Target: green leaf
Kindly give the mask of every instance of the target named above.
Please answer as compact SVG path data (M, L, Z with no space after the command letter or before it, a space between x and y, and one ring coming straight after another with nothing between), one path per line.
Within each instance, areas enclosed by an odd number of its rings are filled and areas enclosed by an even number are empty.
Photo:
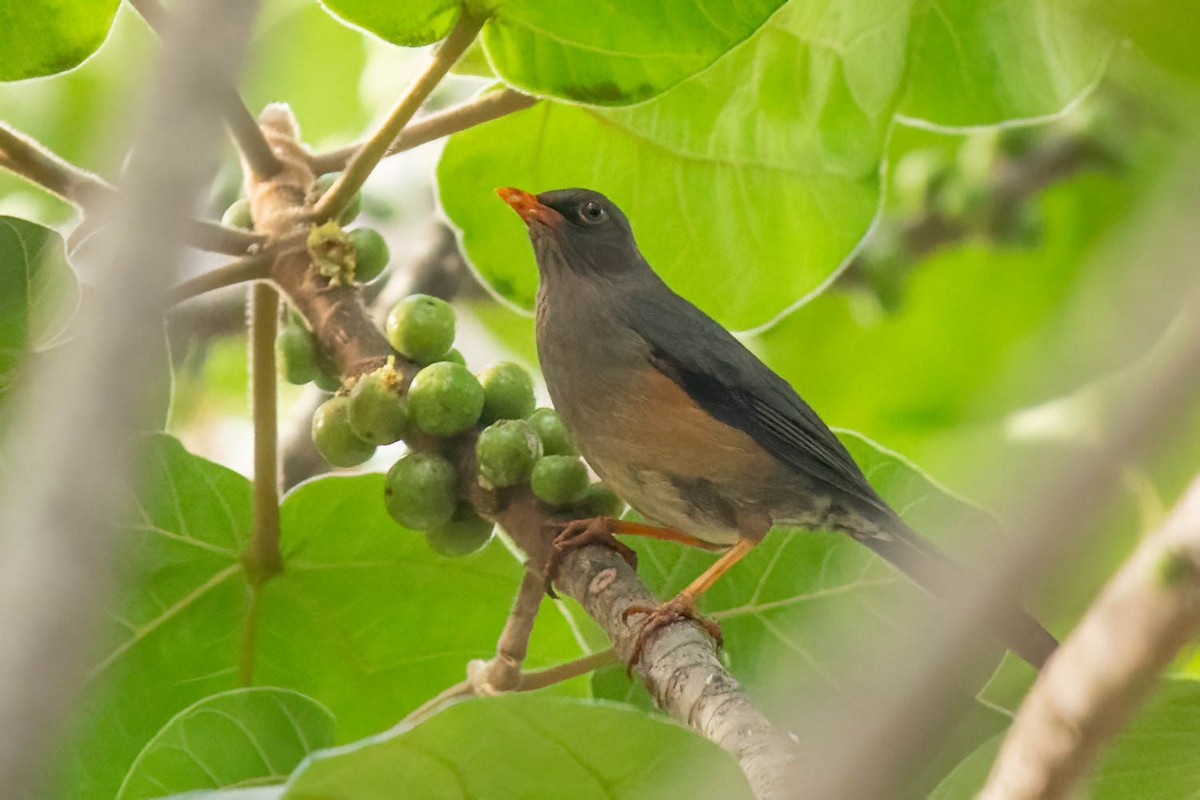
M194 790L202 787L215 789L280 782L312 751L332 745L334 722L332 714L317 702L294 691L275 688L245 688L206 697L175 715L143 748L124 779L116 800L147 800L168 793Z
M669 0L619 0L575 6L529 0L500 3L490 0L495 13L483 30L483 44L490 60L500 78L526 91L597 105L620 105L647 99L706 67L757 29L783 2L779 0L743 0L737 3L713 3L709 0L683 4Z
M458 798L481 800L520 797L620 798L677 798L698 791L706 797L749 798L751 793L733 759L710 742L677 725L649 717L637 711L590 702L563 700L531 695L514 695L457 704L415 727L403 726L388 734L314 756L288 782L283 799L368 800L399 797ZM517 745L519 757L506 745Z
M488 19L482 33L483 45L493 69L503 80L529 92L600 105L620 105L646 99L702 70L757 29L784 0L745 0L735 4L675 3L670 0L615 0L597 5L547 4L538 0L472 0L466 4L469 12ZM364 0L322 0L332 13L389 41L406 46L429 44L447 35L459 17L459 0L426 0L414 3L382 4Z
M43 0L37 3L26 3L19 0L5 0L0 6L0 81L12 81L55 74L76 67L99 48L107 36L121 0Z
M6 396L17 376L17 368L33 352L51 346L76 310L80 294L78 282L67 260L63 241L57 233L40 225L13 217L0 216L0 398Z
M1080 13L1084 0L923 0L915 17L908 89L900 112L907 116L943 126L988 125L1019 118L1034 118L1054 114L1089 90L1099 79L1113 45L1113 37L1090 23Z
M63 748L68 767L60 771L62 796L112 797L137 753L174 714L206 696L236 687L236 659L249 597L238 556L247 542L251 523L249 483L241 475L187 453L175 439L155 434L142 439L137 464L143 477L134 500L134 517L120 544L120 595L111 603L110 625L100 632L96 656L78 706L70 743Z
M331 139L345 140L356 136L371 118L358 89L367 65L366 43L363 36L338 24L313 3L288 3L285 10L259 32L247 50L248 58L244 82L244 95L250 108L256 111L271 102L286 101L295 114L306 143L313 147ZM383 7L398 7L404 4L387 4Z
M321 4L332 14L350 24L364 29L383 39L402 46L418 46L433 43L445 37L451 30L459 15L462 4L459 0L421 0L403 3L376 3L369 0L321 0Z
M769 706L772 693L781 691L778 675L789 675L785 691L789 702L839 693L847 689L839 678L840 669L855 659L872 657L874 643L892 636L923 604L937 602L863 546L838 533L776 529L703 595L698 608L721 624L730 671ZM984 542L1003 536L994 519L942 488L911 463L856 434L844 430L838 434L873 485L913 528L959 558ZM713 554L658 541L635 541L641 578L661 597L670 597L692 581L714 560ZM609 678L593 684L597 696L629 701L642 690L627 682L622 689Z
M457 135L447 143L438 171L441 201L475 267L502 297L528 310L537 287L537 271L523 224L492 193L497 186L512 185L536 192L579 185L604 192L628 214L644 256L671 286L729 327L743 329L762 325L822 287L866 231L879 205L879 158L901 86L908 17L905 5L862 2L789 4L752 37L708 69L646 103L626 109L594 110L545 103ZM747 92L746 75L764 76Z
M281 509L284 574L266 583L255 601L240 563L252 529L249 481L238 474L188 453L171 436L146 436L137 462L144 477L135 495L135 518L122 541L120 596L115 601L69 735L61 750L67 763L59 772L61 797L112 797L137 753L175 714L207 696L237 688L250 619L258 621L251 647L255 681L304 693L336 715L338 740L345 741L385 729L432 695L463 678L468 659L491 657L521 576L521 566L499 540L468 558L448 559L433 554L421 535L398 527L382 507L383 476L326 477L305 484L287 495ZM533 668L576 658L582 653L565 616L552 606L538 620L528 661ZM579 681L559 687L564 694L587 691Z
M421 534L400 528L383 509L383 475L325 477L302 485L288 494L282 509L284 575L267 584L263 592L256 677L270 684L293 687L325 703L337 715L339 740L381 731L447 686L463 679L468 660L491 657L521 577L521 565L498 539L470 557L447 558L434 554ZM528 667L546 666L583 655L563 615L552 606L539 616L530 647Z
M1100 763L1087 785L1086 796L1094 800L1124 800L1143 797L1158 800L1185 800L1195 797L1196 787L1200 785L1200 761L1194 756L1200 747L1200 682L1192 680L1166 679L1160 686L1129 727L1121 733L1102 755ZM985 743L956 767L930 796L930 800L957 800L975 796L983 785L1003 739L1001 735Z

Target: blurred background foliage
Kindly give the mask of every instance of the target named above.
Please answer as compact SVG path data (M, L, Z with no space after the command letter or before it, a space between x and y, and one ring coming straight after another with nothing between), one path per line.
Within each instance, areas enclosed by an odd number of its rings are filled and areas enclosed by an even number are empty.
M1171 344L1182 296L1157 270L1155 253L1129 253L1123 243L1168 213L1200 124L1196 18L1182 2L802 3L792 0L760 29L697 41L698 61L685 69L649 68L644 53L610 69L566 45L548 55L574 70L533 72L520 54L539 19L529 4L513 4L429 104L437 108L491 89L498 79L563 97L385 161L366 186L365 216L393 246L392 273L367 289L380 303L417 289L449 296L460 314L460 348L474 368L504 356L536 368L530 307L537 276L523 232L491 192L502 184L538 191L579 184L605 191L629 213L643 250L674 287L733 329L832 424L863 435L863 461L892 474L884 495L980 504L1003 523L1013 499L1000 493L1001 479L1093 453L1129 390ZM519 568L501 542L453 567L396 541L377 502L377 476L314 480L286 498L284 539L296 566L264 602L260 667L263 680L310 694L333 707L339 743L380 731L454 679L468 658L486 656L502 623ZM173 393L168 426L192 455L165 436L147 441L160 489L146 489L141 526L169 531L229 529L205 541L211 562L191 561L152 535L129 546L130 604L149 586L167 598L199 585L214 590L165 624L157 647L96 667L105 677L86 697L68 783L115 789L141 745L174 714L231 684L246 598L236 579L238 546L247 529L251 434L242 294L234 290L180 309L169 321ZM879 609L897 602L873 559L843 543L782 533L755 555L761 569L720 585L705 607L727 622L732 669L765 696L778 664L790 665L813 691L831 686L839 629L888 627ZM241 86L250 108L287 101L314 151L357 140L417 70L424 55L353 29L308 0L266 0ZM104 47L72 72L0 85L0 116L71 161L118 181L132 103L158 43L138 16L122 5ZM1200 462L1199 409L1152 458L1125 466L1125 479L1084 557L1034 604L1055 633L1065 633L1137 538L1159 522ZM966 797L1032 674L1009 658L981 689L979 707L920 788L929 789L979 744L934 796ZM594 624L571 608L546 613L535 637L534 665L558 662L604 645ZM455 4L430 3L426 18L374 20L371 4L342 0L331 11L391 40L422 44L445 34ZM0 212L72 234L71 207L0 171ZM316 390L287 387L280 396L291 413L289 484L322 471L305 452ZM708 557L652 543L641 547L643 574L657 592L672 591ZM1172 685L1128 741L1149 741L1200 705L1192 686ZM559 691L647 707L647 696L614 668ZM1097 797L1128 797L1126 777L1144 767L1134 743L1100 774ZM213 218L238 195L240 176L231 147L200 214ZM452 731L503 718L537 716L516 702L464 713ZM465 579L474 581L471 598L444 607L449 621L426 618L418 601L458 591ZM305 650L309 644L337 641L367 654L350 666ZM708 746L654 727L637 740L685 749ZM1148 796L1175 797L1195 780L1176 776ZM306 780L344 782L334 763L316 768ZM1200 677L1200 654L1179 661L1177 677ZM1113 322L1137 311L1146 321L1135 333ZM370 577L338 578L339 570L370 562ZM144 619L117 620L134 631L157 617L151 603ZM186 268L194 273L221 262L198 254ZM766 579L780 557L789 566L778 586ZM305 712L329 741L319 704ZM806 602L848 588L864 587L833 602ZM368 467L385 468L396 451L384 449ZM159 506L169 486L180 507ZM106 738L100 721L129 735ZM407 630L401 645L379 632ZM778 3L757 3L764 18Z

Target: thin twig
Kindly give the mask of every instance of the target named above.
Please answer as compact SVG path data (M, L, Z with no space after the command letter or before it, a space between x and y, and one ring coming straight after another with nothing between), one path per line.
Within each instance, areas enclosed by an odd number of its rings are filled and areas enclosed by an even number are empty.
M253 116L232 84L222 87L222 111L233 138L243 158L259 176L268 177L275 174L281 166L262 134ZM131 5L155 33L160 35L168 19L168 13L157 0L129 0Z
M527 654L528 643L540 605L546 593L546 582L544 576L535 569L526 568L516 600L499 638L495 657L483 665L478 675L472 675L472 679L491 690L502 692L515 688L521 680L521 669Z
M269 278L273 256L270 252L257 255L243 257L217 268L181 282L172 287L168 293L168 301L171 306L210 291L241 283Z
M510 691L519 692L534 691L576 678L618 661L615 650L609 649L550 667L522 673ZM401 726L413 727L439 712L446 706L457 701L482 694L488 696L494 694L491 686L481 692L477 680L473 677L450 686L405 716L400 722Z
M473 99L436 113L430 114L404 127L385 152L385 157L400 153L437 139L532 106L538 99L512 89L507 88L488 92ZM356 143L326 153L315 155L313 159L314 172L321 174L343 170L351 158L363 147L364 143Z
M283 565L280 549L277 390L275 346L279 309L279 293L267 282L258 282L250 290L250 360L254 430L254 531L252 540L243 558L252 585L257 586L282 571Z
M253 677L259 595L265 582L284 571L280 548L280 531L277 399L277 383L274 347L279 313L279 293L267 282L258 282L250 288L249 315L250 363L254 433L253 513L254 525L251 542L241 558L253 595L240 657L239 671L242 685L250 685Z
M0 123L0 166L85 211L98 204L115 202L117 190L101 177L70 163L25 134ZM189 224L188 241L200 249L240 256L264 241L262 236L210 222L191 220Z
M115 192L112 186L95 174L74 166L27 135L0 123L0 149L4 156L0 165L67 201L81 207L99 199L110 199Z
M1130 720L1170 661L1200 630L1200 477L1196 478L1163 526L1141 544L1109 584L1048 665L1024 700L994 764L981 800L1045 800L1070 796L1103 745Z
M611 648L603 651L585 656L566 663L538 670L523 672L514 691L520 692L537 690L584 675L606 666L619 663L615 650Z
M377 130L350 159L347 165L327 192L320 199L313 210L318 221L334 218L346 208L386 153L388 149L425 100L475 38L486 19L469 14L464 6L454 28L438 49L424 71L416 78Z

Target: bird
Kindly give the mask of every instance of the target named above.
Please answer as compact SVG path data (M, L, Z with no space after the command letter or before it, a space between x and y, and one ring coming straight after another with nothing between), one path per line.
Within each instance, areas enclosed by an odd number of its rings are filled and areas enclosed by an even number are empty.
M537 354L551 400L575 446L599 478L651 524L604 517L570 522L555 540L555 553L597 541L618 548L634 566L632 551L613 534L643 535L724 552L720 557L677 596L656 607L634 606L625 615L644 614L629 663L631 670L653 631L682 618L700 622L720 645L720 627L697 612L695 600L777 526L840 532L873 551L930 592L950 600L967 588L974 576L907 525L871 485L844 445L798 393L720 324L670 288L641 255L628 218L611 200L594 190L571 188L532 194L509 186L495 191L525 221L540 274L535 309ZM999 638L1022 659L1039 668L1058 645L1053 636L1022 608L991 621Z

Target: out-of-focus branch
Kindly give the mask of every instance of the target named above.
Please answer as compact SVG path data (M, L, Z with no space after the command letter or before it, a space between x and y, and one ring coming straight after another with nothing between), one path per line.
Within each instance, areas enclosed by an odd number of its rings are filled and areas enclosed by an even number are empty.
M1025 534L1008 555L990 560L986 580L961 597L931 626L876 661L887 666L886 677L879 675L863 693L873 702L849 724L823 732L830 749L804 761L806 788L816 797L890 798L944 737L969 697L950 696L946 689L964 675L965 663L975 652L964 644L976 640L981 620L991 618L1019 596L1054 572L1076 549L1097 512L1110 499L1121 478L1121 468L1164 437L1171 425L1200 399L1200 307L1194 255L1200 247L1200 234L1191 222L1200 203L1193 184L1181 179L1195 177L1194 164L1188 164L1175 175L1181 185L1156 207L1162 216L1122 249L1122 257L1141 265L1152 252L1156 271L1151 279L1173 288L1173 296L1188 298L1180 309L1179 346L1149 370L1109 423L1110 437L1103 449L1061 467L1052 478L1039 475L1037 484L1024 486L1022 507L1014 510L1015 528ZM1144 323L1145 315L1164 314L1163 307L1129 307L1125 316L1110 324L1127 326L1131 333ZM921 652L919 664L904 656Z
M218 131L216 86L233 79L257 4L240 0L183 0L167 36L142 114L119 199L114 203L101 263L96 264L91 296L75 323L73 345L42 360L14 400L17 419L7 428L11 470L0 506L0 795L15 799L47 796L41 783L53 746L58 722L79 689L83 668L110 586L120 518L124 515L131 442L156 339L160 334L166 291L188 235L186 216L211 168Z
M536 103L538 99L512 89L491 91L453 107L431 114L407 125L386 149L385 156L390 156L531 106ZM313 156L313 170L318 174L340 171L345 168L351 157L362 148L363 143L357 143L335 150Z
M1109 583L1084 618L1061 647L1024 700L993 767L981 800L1045 800L1070 796L1104 743L1126 724L1153 687L1160 672L1200 630L1200 476L1193 483L1159 531L1146 539Z
M423 102L474 40L486 19L470 14L464 6L454 27L439 47L424 71L417 77L393 108L378 129L354 154L333 184L317 203L314 209L315 219L324 220L334 218L346 208Z
M26 135L0 123L0 165L32 183L86 211L100 203L115 203L116 189L101 177L71 164ZM210 222L192 220L187 222L189 242L200 249L240 256L263 241L261 236Z
M231 133L244 160L257 174L268 177L278 171L280 164L270 149L253 116L233 86L229 84L221 88L222 96L222 110ZM168 19L168 13L157 0L129 0L130 4L153 30L161 36Z
M1060 130L1043 136L1025 152L999 155L979 190L975 203L979 208L949 210L941 196L947 191L946 186L935 184L926 189L924 206L907 216L885 216L871 237L838 277L840 285L869 283L876 270L875 262L882 261L885 269L898 269L895 260L899 255L903 265L916 263L942 248L981 234L1000 241L1010 239L1019 227L1025 207L1047 188L1085 169L1111 167L1114 162L1112 154L1101 146L1094 137L1081 132Z

